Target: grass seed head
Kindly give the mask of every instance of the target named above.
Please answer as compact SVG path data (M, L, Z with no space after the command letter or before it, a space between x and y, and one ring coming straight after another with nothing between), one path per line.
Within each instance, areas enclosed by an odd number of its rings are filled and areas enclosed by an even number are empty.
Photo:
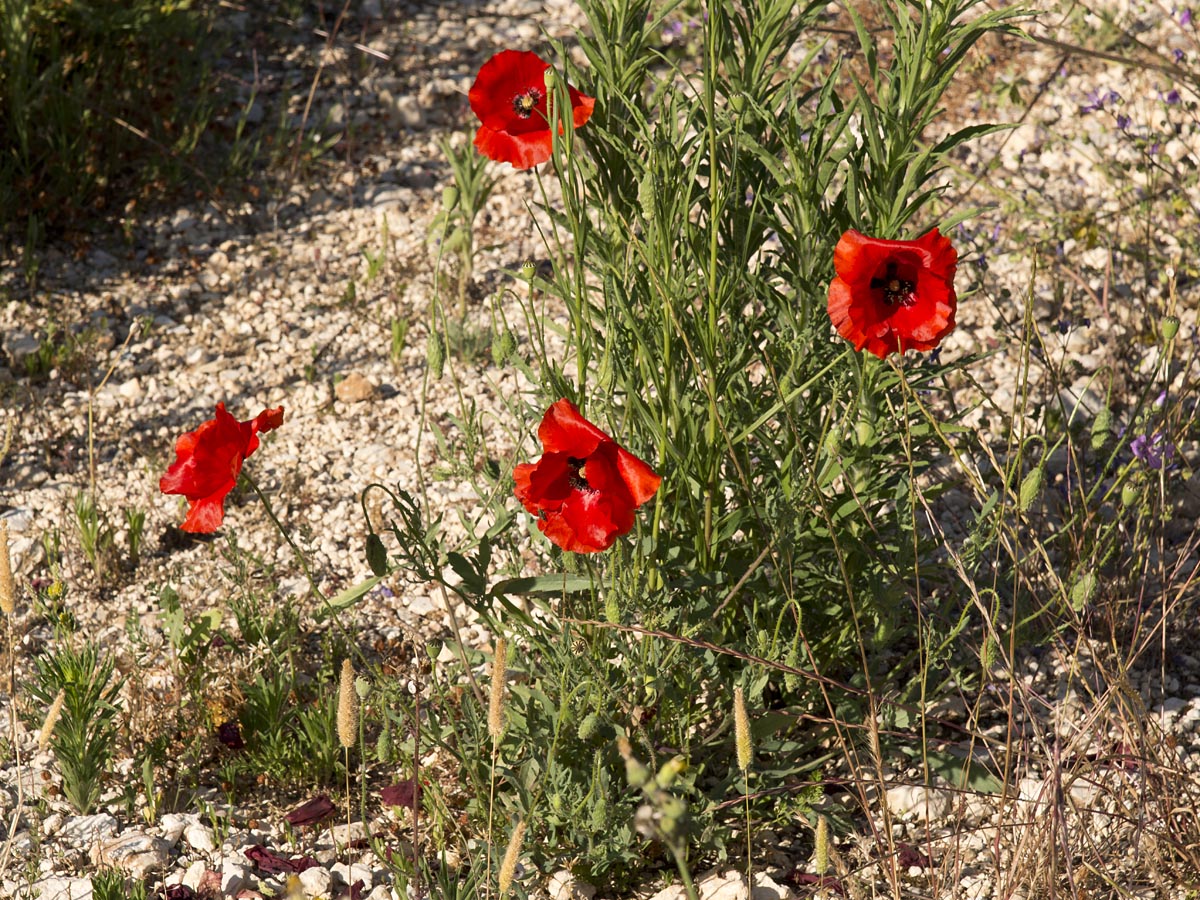
M339 739L343 747L347 749L353 747L357 739L358 718L357 699L355 689L355 672L351 661L347 657L342 664L337 713L337 724Z
M520 853L526 828L525 822L521 821L515 826L502 861L498 877L499 894L502 899L507 893L512 883L518 858Z
M501 637L496 642L493 659L488 711L488 731L493 740L498 742L504 734L504 706L506 670L507 643L505 638Z
M0 521L0 610L8 616L13 616L15 609L15 587L8 548L8 530L7 523Z
M745 773L749 768L752 755L751 737L749 723L744 700L743 690L741 686L736 686L734 692L734 708L736 751L739 768Z
M38 752L43 752L49 746L50 740L61 713L65 698L65 689L60 689L48 711L38 736Z

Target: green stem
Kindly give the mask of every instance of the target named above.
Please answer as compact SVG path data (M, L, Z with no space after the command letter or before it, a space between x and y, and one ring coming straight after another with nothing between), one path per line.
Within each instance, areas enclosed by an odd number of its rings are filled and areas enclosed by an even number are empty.
M251 476L243 472L242 475L260 499L267 514L278 531L284 538L291 548L305 575L315 595L328 606L328 599L320 589L312 573L305 555L294 541L290 533L282 524L276 515L267 497Z

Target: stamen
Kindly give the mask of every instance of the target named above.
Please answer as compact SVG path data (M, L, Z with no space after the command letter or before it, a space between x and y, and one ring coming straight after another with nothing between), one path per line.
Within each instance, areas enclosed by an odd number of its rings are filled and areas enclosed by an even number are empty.
M587 491L592 490L586 479L582 473L582 469L586 462L586 460L573 457L568 457L568 464L571 470L568 480L571 487L578 490Z
M893 261L889 261L886 266L885 278L873 278L870 283L870 288L883 291L885 302L891 305L911 306L915 301L915 293L916 283L899 277L897 270L897 264Z
M536 109L542 98L541 92L537 88L531 87L524 92L515 96L512 102L514 112L519 116L523 118L530 118L533 113Z

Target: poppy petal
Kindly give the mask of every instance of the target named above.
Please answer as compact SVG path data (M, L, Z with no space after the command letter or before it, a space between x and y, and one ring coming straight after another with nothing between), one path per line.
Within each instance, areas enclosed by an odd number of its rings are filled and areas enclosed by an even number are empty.
M548 409L539 428L538 436L547 452L565 452L578 459L584 459L592 455L601 442L612 440L607 434L582 416L577 407L565 398L557 401Z
M506 162L518 169L526 169L531 168L549 160L552 153L551 135L548 129L527 134L513 134L480 125L473 144L483 155L496 162Z
M202 498L191 504L187 515L183 523L179 526L181 531L196 533L211 533L217 530L223 522L224 512L223 504L225 497L232 487L232 483L229 488Z

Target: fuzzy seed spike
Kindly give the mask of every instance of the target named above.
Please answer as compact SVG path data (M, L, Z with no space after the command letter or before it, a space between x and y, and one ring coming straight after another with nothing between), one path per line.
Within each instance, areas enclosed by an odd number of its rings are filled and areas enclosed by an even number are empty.
M65 689L60 689L48 711L42 726L39 732L37 745L39 753L44 751L49 745L52 734L60 716L65 699Z
M337 715L337 726L339 739L343 747L348 750L354 746L357 740L358 720L358 712L355 688L355 674L352 662L348 658L343 661L340 680Z
M502 637L496 641L493 660L489 698L488 717L488 731L494 742L499 742L504 732L504 711L507 645L506 639Z
M520 853L526 828L525 822L520 820L514 829L502 861L498 877L499 897L503 898L507 893L512 883L517 861Z

